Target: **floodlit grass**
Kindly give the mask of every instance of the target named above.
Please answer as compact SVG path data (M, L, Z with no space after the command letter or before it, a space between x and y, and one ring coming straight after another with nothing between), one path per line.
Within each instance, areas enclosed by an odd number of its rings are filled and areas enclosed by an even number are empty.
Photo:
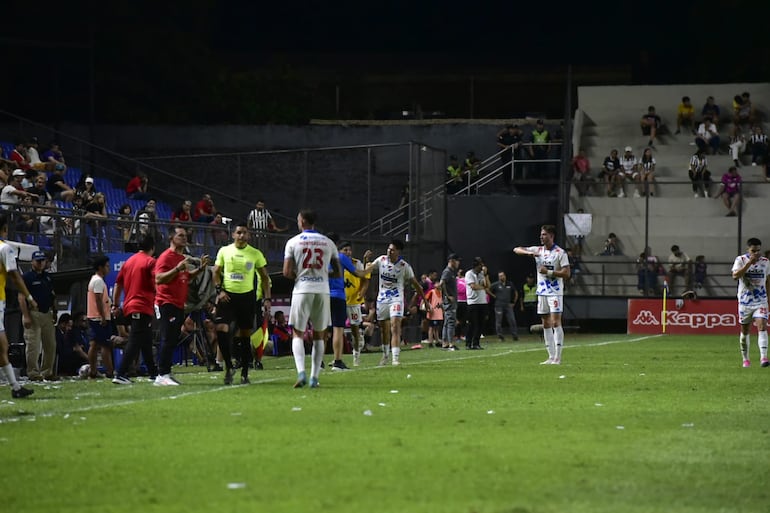
M364 355L364 366L346 373L323 372L320 389L292 389L295 376L292 358L266 359L264 372L252 371L252 386L223 387L221 373L209 374L193 367L175 370L183 386L159 388L145 381L126 388L105 380L64 382L61 386L39 385L31 399L0 402L0 450L4 470L0 485L2 512L128 511L147 512L257 511L274 512L489 512L512 513L577 512L765 512L770 501L766 480L770 457L769 368L760 368L754 341L754 367L741 369L736 337L568 335L563 366L540 366L546 354L534 336L519 343L490 343L486 351L403 351L401 368L375 368L379 354ZM9 388L1 387L2 397L10 397Z

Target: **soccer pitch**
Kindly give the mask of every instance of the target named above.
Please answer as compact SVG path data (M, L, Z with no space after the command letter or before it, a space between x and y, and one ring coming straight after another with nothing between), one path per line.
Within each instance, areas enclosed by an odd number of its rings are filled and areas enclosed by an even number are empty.
M0 485L0 507L7 512L73 512L136 511L145 512L266 511L522 513L565 512L768 512L770 497L766 483L770 453L769 368L760 368L755 334L752 338L753 367L743 370L736 336L567 335L562 366L538 365L547 354L536 336L523 337L521 342L489 342L484 351L403 350L400 367L376 368L380 354L363 354L362 366L347 372L322 372L320 389L294 389L293 358L265 358L265 371L251 371L252 386L222 386L222 373L210 374L195 367L175 368L181 387L155 387L147 381L121 387L104 380L35 385L31 399L11 401L9 387L0 387L0 448L4 470Z

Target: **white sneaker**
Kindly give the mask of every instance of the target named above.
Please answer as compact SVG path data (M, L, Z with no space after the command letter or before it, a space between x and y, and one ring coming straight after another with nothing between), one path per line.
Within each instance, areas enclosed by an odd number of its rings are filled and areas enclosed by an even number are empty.
M549 365L553 363L553 359L549 357L548 359L540 363L540 365Z
M180 383L173 378L168 374L164 375L159 374L156 378L154 382L153 381L154 386L178 386Z
M393 359L392 364L392 366L398 366L400 365L400 361L397 359Z
M554 358L551 362L552 365L560 365L561 363L560 359L558 358Z
M701 196L697 193L698 192L694 193L694 198L698 198Z
M617 197L620 198L624 198L626 196L624 192L624 191L621 190L618 194Z
M639 192L640 191L635 191L634 194L634 198L640 198L641 196Z
M379 367L387 365L388 361L388 355L384 354L383 355L378 364Z
M358 351L354 351L353 354L353 366L356 367L360 366L360 352Z
M704 197L706 198L710 198L710 195L708 191L705 191L704 193Z
M756 162L752 162L752 166L755 167L757 166L757 163Z

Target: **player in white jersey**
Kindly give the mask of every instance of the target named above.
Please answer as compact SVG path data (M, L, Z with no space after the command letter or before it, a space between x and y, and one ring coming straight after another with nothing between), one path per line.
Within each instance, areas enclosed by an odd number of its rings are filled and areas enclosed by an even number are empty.
M377 318L380 323L383 337L383 357L379 365L385 365L388 361L388 340L390 340L390 351L392 355L392 365L400 365L399 359L401 336L401 325L405 304L405 294L404 290L406 283L410 282L429 308L421 285L415 276L411 266L399 256L403 248L403 243L399 240L392 240L387 249L387 254L377 258L366 266L363 271L357 271L356 274L362 277L376 269L379 276L379 292L377 298Z
M315 230L315 213L310 210L301 210L297 217L297 223L301 233L293 237L286 243L284 255L283 275L295 281L290 308L289 323L293 331L292 348L298 375L294 388L300 388L307 384L305 364L304 333L310 320L313 327L313 345L311 357L312 364L311 369L310 386L316 388L319 384L318 380L324 353L324 331L330 324L329 277L341 276L338 252L334 243L328 238ZM332 268L331 274L329 270L330 263Z
M752 320L757 328L758 334L758 345L760 353L762 367L770 367L770 360L768 360L768 335L767 330L768 308L768 298L767 294L770 263L767 258L761 255L761 241L756 238L750 238L747 242L748 249L746 253L736 257L732 269L732 278L738 281L738 291L737 296L739 321L741 325L740 344L744 368L750 366L749 352L750 342L750 331Z
M548 352L548 359L541 364L560 364L562 352L564 336L562 325L564 282L571 277L571 272L567 252L554 243L556 229L554 225L542 225L540 233L541 246L517 247L513 250L515 254L531 256L535 259L535 263L537 274L537 281L538 313L542 319L545 344Z

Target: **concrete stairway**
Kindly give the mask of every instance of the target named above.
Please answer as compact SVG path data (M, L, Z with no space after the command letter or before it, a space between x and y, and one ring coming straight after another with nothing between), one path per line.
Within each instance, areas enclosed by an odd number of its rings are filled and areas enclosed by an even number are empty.
M583 259L590 261L602 250L607 233L614 232L622 243L626 257L619 257L626 263L614 262L613 272L629 266L634 274L633 260L644 250L645 228L653 253L665 262L672 246L677 243L691 258L702 253L711 264L712 284L719 294L734 291L734 284L729 276L730 265L749 237L760 237L770 249L770 232L766 221L770 213L770 183L766 183L760 167L750 167L748 157L742 158L743 166L739 171L744 181L743 218L725 217L726 209L721 200L710 198L694 198L687 173L690 157L695 151L694 138L687 128L676 136L676 109L683 95L691 96L699 120L701 108L709 95L714 96L722 111L719 128L724 154L708 156L715 192L722 175L733 162L726 150L732 123L732 96L748 91L756 108L764 114L770 112L770 84L720 84L702 85L579 87L579 108L586 114L580 143L591 161L592 175L597 174L605 157L615 148L622 154L624 146L633 146L636 157L640 157L649 139L641 133L638 121L649 105L654 105L666 128L655 143L656 174L657 184L654 198L609 198L604 196L604 188L598 185L586 197L578 197L573 187L570 202L571 212L580 208L593 215L593 230L584 242ZM591 274L582 277L584 293L603 293L611 295L636 295L636 275L612 278L619 284L612 291L599 286L608 279L595 276L588 263ZM634 188L626 184L626 195L632 196ZM739 240L739 222L742 235Z

